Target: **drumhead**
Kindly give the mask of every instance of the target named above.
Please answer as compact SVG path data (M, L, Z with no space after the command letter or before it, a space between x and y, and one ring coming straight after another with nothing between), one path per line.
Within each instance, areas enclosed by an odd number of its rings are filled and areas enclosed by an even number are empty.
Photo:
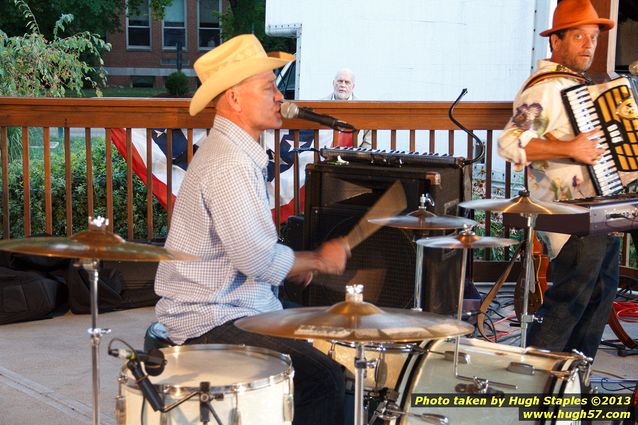
M164 353L167 362L164 371L158 376L149 378L154 385L161 388L162 392L193 392L198 391L201 382L209 381L211 393L226 393L258 389L278 383L293 376L292 362L289 356L264 348L240 345L222 344L202 344L170 347L161 349ZM134 378L129 375L128 386L138 388Z

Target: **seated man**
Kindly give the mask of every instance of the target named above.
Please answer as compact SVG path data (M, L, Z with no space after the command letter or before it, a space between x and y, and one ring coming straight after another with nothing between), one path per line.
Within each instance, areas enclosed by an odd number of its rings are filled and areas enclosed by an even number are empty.
M277 294L284 278L308 285L314 272L337 274L344 272L349 249L342 239L328 241L312 252L294 252L289 247L279 244L269 205L266 183L268 156L258 142L260 134L267 129L282 127L280 105L283 97L275 85L273 70L291 61L294 57L284 53L268 56L254 35L240 35L207 52L195 62L194 67L202 83L190 102L190 115L200 113L212 100L216 108L213 127L191 162L176 201L166 247L201 257L201 262L177 262L159 264L154 288L161 297L156 307L157 320L167 328L169 338L176 344L205 344L212 343L243 344L271 349L291 356L294 369L294 424L339 424L343 423L344 379L342 367L304 341L271 337L246 332L233 325L238 318L283 309Z
M322 100L344 101L357 100L357 99L353 92L355 85L355 77L352 71L347 68L342 68L337 72L333 81L333 93L323 98ZM358 135L357 146L365 148L371 148L371 142L372 138L370 130L360 130ZM335 142L335 146L353 147L352 135L351 133L339 132Z

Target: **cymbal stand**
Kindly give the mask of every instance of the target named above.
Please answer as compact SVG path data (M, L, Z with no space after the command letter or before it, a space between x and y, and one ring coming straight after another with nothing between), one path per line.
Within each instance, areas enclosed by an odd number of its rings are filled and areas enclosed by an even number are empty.
M525 349L526 345L527 329L529 324L535 320L535 316L532 314L528 314L529 293L536 290L535 285L530 284L534 278L532 249L533 243L533 232L538 214L522 213L521 214L526 220L526 225L527 233L524 260L525 273L524 274L524 288L523 303L520 326L521 330L520 337L520 347Z
M414 306L411 310L418 311L422 311L421 303L422 291L423 254L424 247L416 243L416 254L415 276L414 299ZM420 204L417 211L412 214L416 216L421 220L430 213L427 210L427 204L435 206L434 200L427 194L422 194L420 197ZM417 232L414 233L414 241L416 242L417 238ZM423 237L422 233L419 237Z
M457 311L457 320L462 320L462 312L463 308L464 292L466 269L466 265L468 253L468 248L462 248L461 276L459 286L458 300ZM460 344L460 336L455 337L455 347L453 363L454 363L454 376L458 378L459 377L458 370L458 364ZM464 233L469 232L469 228L465 228Z
M102 329L97 327L98 305L98 289L99 273L98 269L99 261L96 259L81 260L79 264L86 270L89 275L90 280L91 306L91 326L88 330L91 339L92 365L93 417L93 425L100 425L99 414L99 352L100 338L104 335L110 333L111 329Z
M473 382L478 385L484 385L484 391L487 391L490 385L516 389L517 386L503 382L488 380L474 376L466 376L458 374L458 369L460 345L460 336L455 336L455 347L453 361L454 378ZM464 296L466 269L469 248L462 248L462 257L459 287L457 311L457 320L462 320L462 315ZM473 233L470 227L466 226L460 234L463 235L472 235Z
M364 425L367 421L365 420L364 397L364 384L366 376L368 364L367 360L365 357L365 348L363 342L356 342L356 353L354 361L354 365L356 373L355 376L354 412L354 425Z

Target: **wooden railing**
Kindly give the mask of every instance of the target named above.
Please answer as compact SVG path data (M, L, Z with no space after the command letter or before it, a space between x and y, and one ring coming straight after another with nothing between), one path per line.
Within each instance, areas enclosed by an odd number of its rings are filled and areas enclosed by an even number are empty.
M188 115L188 100L176 99L91 98L81 99L0 98L0 144L2 187L2 238L11 238L10 223L16 217L10 217L9 175L10 171L8 127L22 128L21 165L24 190L22 201L24 236L33 234L31 212L34 207L31 195L38 192L43 199L45 220L43 233L54 234L53 204L60 201L56 196L63 196L65 204L65 234L73 234L73 211L80 207L74 200L74 178L71 173L71 129L83 129L86 154L86 205L81 205L91 217L94 213L98 202L102 203L106 217L110 219L112 229L114 213L113 162L114 156L111 142L105 144L105 164L93 164L90 153L96 139L91 136L91 129L104 130L104 140L110 140L113 129L126 129L127 151L131 150L131 129L146 129L147 145L151 143L150 128L188 128L188 160L192 157L193 129L211 127L215 110L211 106L195 117ZM450 102L297 102L302 106L312 107L318 113L332 115L359 128L372 130L372 148L395 149L400 146L405 150L446 154L470 157L475 153L472 138L460 132L448 117ZM484 181L482 197L492 198L493 146L496 142L494 132L503 128L511 114L511 102L468 102L459 104L454 111L455 118L466 127L476 132L485 143ZM33 172L29 156L29 128L42 128L44 187L31 187L30 176ZM132 170L130 155L128 154L126 172L126 223L124 237L135 239L140 226L133 208L133 183L137 178ZM65 149L65 167L63 175L56 175L56 171L51 169L51 133L49 128L61 128L61 139ZM146 202L144 239L150 240L159 234L153 223L157 210L150 188L150 169L146 189ZM508 198L516 195L513 191L513 171L507 162L504 166L504 185L498 196ZM298 120L284 120L283 129L313 129L317 141L319 126L310 122ZM52 192L52 179L64 179L65 193L54 196ZM98 179L104 182L106 195L104 200L96 200L93 195ZM490 234L492 215L488 213L483 224L486 234ZM279 205L279 177L276 173L275 205ZM169 194L172 187L170 157L167 166ZM95 167L104 165L104 176L95 176ZM171 200L169 196L168 209L162 212L170 223ZM172 149L170 133L167 138L168 158ZM299 133L295 132L295 148L299 143ZM279 152L275 151L275 160L278 171ZM279 140L279 133L275 131L275 140ZM501 269L500 265L495 265L494 271ZM295 181L298 190L298 177Z

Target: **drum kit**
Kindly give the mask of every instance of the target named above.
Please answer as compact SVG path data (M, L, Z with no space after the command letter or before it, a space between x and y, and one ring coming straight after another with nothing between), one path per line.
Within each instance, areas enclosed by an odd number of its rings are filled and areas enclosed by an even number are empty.
M109 333L111 329L102 329L97 326L98 310L98 287L99 275L98 266L100 260L148 262L146 261L193 261L199 258L188 254L146 244L128 242L107 230L108 220L101 217L89 218L88 230L77 233L69 238L55 237L39 237L0 241L0 250L9 251L24 254L78 259L80 264L89 274L90 282L91 326L88 330L90 340L92 359L92 381L93 425L99 424L99 349L101 337Z
M553 394L580 392L579 374L584 374L588 364L587 359L572 355L545 352L524 347L524 325L531 321L525 312L521 325L522 349L462 338L473 331L473 326L461 320L468 249L512 246L517 240L477 236L470 230L477 222L461 217L435 215L427 211L422 196L420 209L407 215L369 218L370 223L413 231L421 235L433 230L462 230L456 235L425 237L417 240L417 265L415 275L415 304L413 309L379 308L363 300L362 285L347 286L345 301L326 307L303 307L266 313L237 320L236 326L249 332L280 337L328 342L328 353L354 374L355 389L354 424L363 425L368 417L364 402L366 391L377 391L380 383L395 393L380 401L370 424L377 418L396 423L410 423L415 416L419 422L445 424L450 416L460 420L454 423L477 423L465 413L466 409L427 409L411 406L412 393L491 393L501 388L511 391L530 394L551 390ZM249 423L290 423L292 419L292 366L288 356L255 347L223 345L172 347L163 350L168 364L156 383L165 399L179 414L171 419L173 423L199 423L201 403L194 407L185 402L196 394L213 396L209 400L225 401L218 411L234 423L241 423L240 416ZM91 277L91 326L88 330L91 341L93 383L93 424L99 424L98 394L99 390L98 350L101 337L111 330L97 328L98 260L145 261L198 261L197 257L154 246L127 242L106 230L106 219L89 220L89 229L68 238L34 238L0 241L0 250L39 255L78 258ZM456 319L420 310L423 247L463 250ZM470 201L459 204L463 208L520 213L532 229L538 214L571 214L585 212L583 208L536 201L523 191L517 198ZM145 396L139 396L136 379L129 379L127 389L130 402L126 413L143 409ZM526 293L529 288L531 251L525 259ZM216 371L212 376L200 375L202 364L211 364ZM459 363L472 367L472 376L461 375L458 371ZM386 353L401 353L393 363L384 360ZM270 408L276 400L284 400L282 410ZM366 380L369 367L375 369L374 380ZM278 411L264 422L263 412ZM454 351L446 339L455 336ZM469 384L458 384L456 380L466 380ZM216 384L202 387L204 381ZM251 409L257 412L255 417L251 417ZM158 423L167 418L158 416ZM186 381L175 386L176 380ZM480 378L479 372L489 376Z

